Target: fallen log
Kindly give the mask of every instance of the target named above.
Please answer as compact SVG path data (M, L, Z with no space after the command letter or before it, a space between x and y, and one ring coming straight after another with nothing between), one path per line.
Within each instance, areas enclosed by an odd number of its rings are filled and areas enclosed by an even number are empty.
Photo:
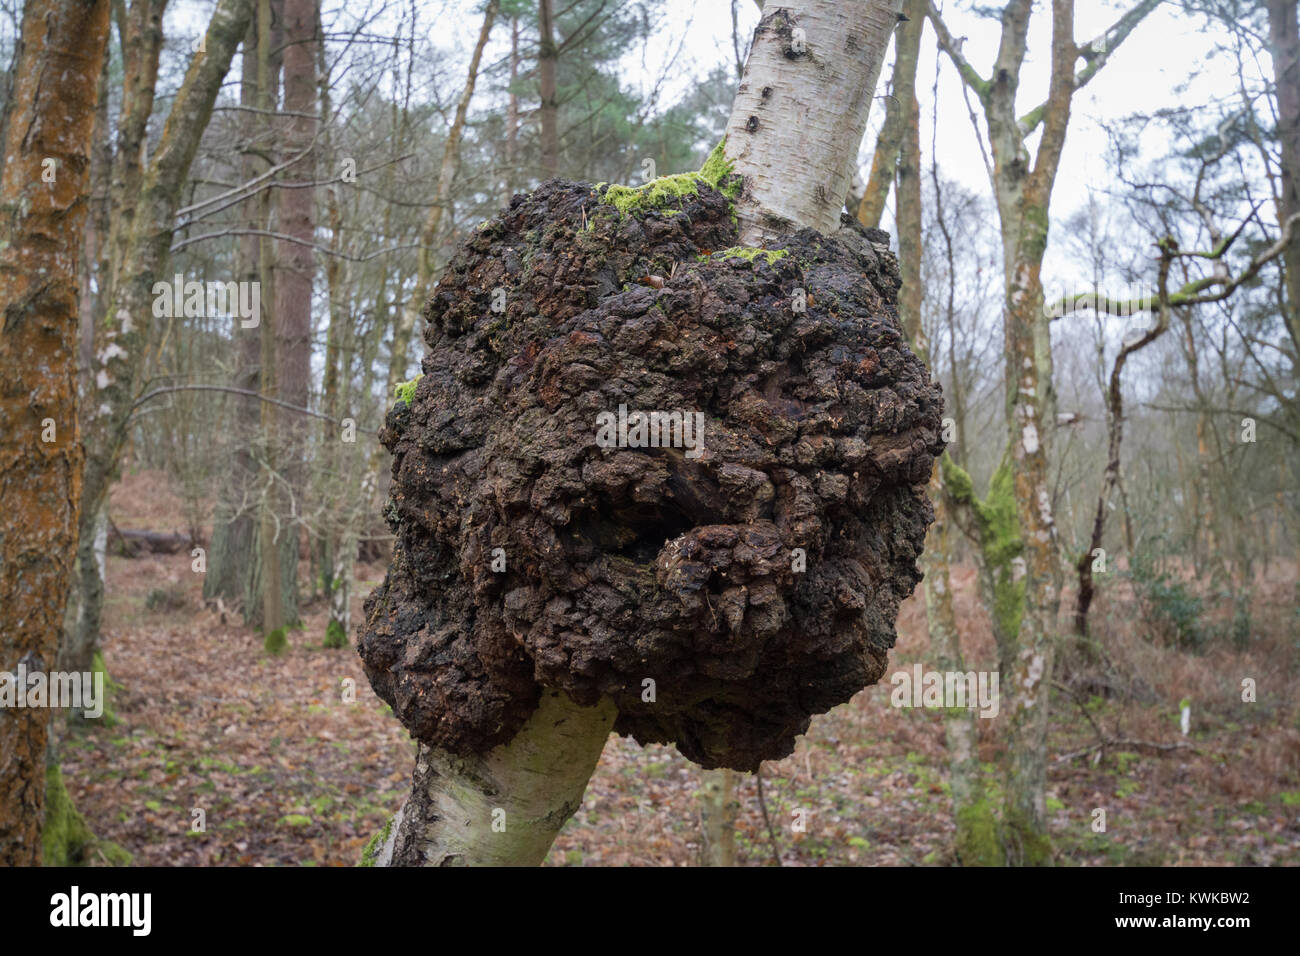
M156 554L174 554L192 548L193 542L189 535L176 532L168 533L148 530L120 529L110 521L108 532L108 547L114 553L127 558L133 558L144 552Z

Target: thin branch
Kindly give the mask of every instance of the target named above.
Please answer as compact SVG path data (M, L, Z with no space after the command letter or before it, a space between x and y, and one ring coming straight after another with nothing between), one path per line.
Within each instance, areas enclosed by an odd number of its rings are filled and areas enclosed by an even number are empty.
M355 256L290 235L268 230L237 228L231 228L186 238L172 245L170 252L174 253L187 246L203 241L230 236L263 236L289 242L308 247L322 254L352 262L365 262L393 252L414 248L422 248L422 243L408 243L391 246L363 256Z
M144 394L134 401L131 408L132 412L153 398L164 394L187 391L205 391L235 394L258 399L267 403L305 415L323 420L342 427L345 420L337 420L327 415L261 394L257 391L228 386L197 384L187 384L157 388ZM376 431L355 424L356 430L369 434L377 435Z
M761 813L770 837L772 853L776 866L782 867L783 863L779 849L777 837L768 813L764 795L762 768L761 763L756 771L757 789L758 797Z
M935 29L939 44L955 65L964 83L974 90L982 101L986 97L990 82L982 77L979 73L966 59L960 50L965 38L955 40L932 0L927 1L927 15Z

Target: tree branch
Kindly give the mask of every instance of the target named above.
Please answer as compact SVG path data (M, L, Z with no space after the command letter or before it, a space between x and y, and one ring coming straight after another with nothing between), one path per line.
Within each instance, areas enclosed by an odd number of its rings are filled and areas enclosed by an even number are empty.
M167 386L152 390L142 395L134 401L131 407L132 412L153 398L165 394L186 391L200 391L221 392L251 397L270 404L305 415L323 420L342 427L345 420L337 420L327 415L264 395L257 391L226 386L199 384L184 384L186 385ZM377 431L356 425L356 430L377 436Z

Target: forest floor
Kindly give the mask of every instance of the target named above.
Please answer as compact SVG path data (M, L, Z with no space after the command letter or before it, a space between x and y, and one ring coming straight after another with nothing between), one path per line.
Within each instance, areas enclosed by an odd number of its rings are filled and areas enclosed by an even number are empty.
M267 656L260 635L202 605L200 577L184 554L108 559L104 646L114 717L65 734L60 744L64 775L73 800L97 835L130 850L137 865L355 865L366 842L405 799L415 745L370 688L354 651L323 649L326 604L309 604L284 656ZM1058 863L1069 865L1300 865L1300 650L1291 594L1295 568L1274 567L1256 587L1252 637L1243 648L1219 641L1194 656L1146 640L1142 618L1121 583L1102 590L1092 623L1109 664L1080 689L1052 693L1048 812ZM763 765L761 804L757 776L737 774L737 857L746 865L951 865L952 825L941 709L892 707L889 679L816 719L791 756ZM580 809L553 846L547 865L696 865L700 860L699 770L670 748L611 737ZM184 527L180 505L160 472L129 474L112 496L111 514L118 527L170 531ZM969 670L995 668L994 642L976 596L974 568L958 565L954 585ZM923 608L918 594L905 604L889 673L929 664ZM992 783L998 719L979 720L979 751ZM382 566L358 566L359 596L380 582ZM1180 701L1191 700L1190 734L1179 729ZM1123 743L1069 757L1098 743L1098 730ZM1242 681L1256 681L1257 702L1242 702ZM1094 831L1097 809L1105 810L1105 832ZM192 832L197 809L203 812L204 830Z

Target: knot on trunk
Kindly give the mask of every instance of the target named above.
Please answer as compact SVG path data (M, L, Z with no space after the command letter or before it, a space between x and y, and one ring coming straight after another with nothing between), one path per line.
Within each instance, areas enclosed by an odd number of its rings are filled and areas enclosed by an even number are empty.
M729 200L704 183L656 208L620 212L590 185L552 180L479 228L453 261L425 311L428 352L410 400L392 409L380 437L394 458L387 517L397 537L384 583L367 599L359 649L371 684L416 738L460 755L485 751L512 738L537 706L541 686L560 688L581 704L609 696L619 708L616 730L645 742L669 742L702 766L753 770L761 760L786 756L810 720L883 676L899 604L921 579L916 564L932 514L924 488L940 443L941 391L902 339L894 307L899 282L893 258L860 236L833 239L805 229L767 251L738 249Z

